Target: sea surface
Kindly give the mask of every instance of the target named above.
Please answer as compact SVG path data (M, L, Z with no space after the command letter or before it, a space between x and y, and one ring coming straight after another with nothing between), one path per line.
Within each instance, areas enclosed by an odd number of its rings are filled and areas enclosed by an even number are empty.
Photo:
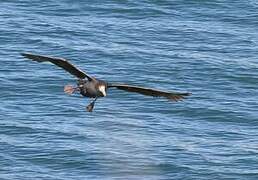
M205 180L210 179L225 179L258 180L258 4L256 0L237 1L209 0L191 0L187 1L169 0L138 1L134 0L109 1L49 0L1 0L0 5L0 159L0 180L73 180L96 179L144 179L148 180L187 179ZM40 64L26 59L21 56L22 51L65 58L90 75L112 82L121 82L172 91L191 92L192 96L182 102L171 102L161 98L154 98L118 90L110 90L107 97L98 100L92 113L87 112L85 108L91 101L77 94L70 96L63 93L63 87L67 84L76 84L76 79L65 71L49 63Z

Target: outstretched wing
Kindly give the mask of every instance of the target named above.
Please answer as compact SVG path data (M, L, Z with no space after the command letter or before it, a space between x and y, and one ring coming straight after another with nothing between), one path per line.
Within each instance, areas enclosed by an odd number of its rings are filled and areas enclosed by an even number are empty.
M112 88L113 87L122 90L126 91L131 92L139 93L144 95L156 97L164 97L170 100L177 101L179 101L183 99L187 96L191 95L190 93L186 93L168 92L162 91L149 88L140 87L136 86L127 85L123 84L108 84L108 88Z
M50 62L62 68L67 71L71 74L81 79L88 78L90 80L92 80L92 77L91 77L85 73L81 70L76 67L65 59L61 58L53 57L44 56L40 55L36 55L28 53L21 53L21 55L25 57L34 61L41 62Z

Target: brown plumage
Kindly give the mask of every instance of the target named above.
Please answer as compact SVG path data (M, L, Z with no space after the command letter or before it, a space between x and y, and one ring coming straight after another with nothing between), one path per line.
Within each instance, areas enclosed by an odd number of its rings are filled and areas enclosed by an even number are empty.
M114 87L118 89L126 91L131 92L139 93L144 95L156 97L164 97L170 100L179 101L185 98L185 97L190 95L190 93L183 93L167 92L154 89L142 87L137 86L133 86L124 84L108 84L108 88Z
M44 62L50 62L62 68L70 73L80 79L88 78L90 81L91 77L89 76L84 72L78 68L76 67L65 59L61 58L53 57L44 56L40 55L36 55L27 53L21 53L21 55L27 58L33 60L31 61Z
M65 86L64 91L69 94L71 94L75 91L79 91L81 95L87 97L92 98L96 98L87 106L87 110L91 112L93 109L95 102L98 98L103 97L107 95L106 91L110 88L115 88L129 92L132 92L155 97L164 97L170 100L175 101L179 101L183 99L187 96L192 95L189 93L167 92L154 89L136 86L121 84L109 83L95 78L90 76L72 64L66 59L46 56L30 54L31 53L21 53L21 55L25 57L34 61L41 62L50 62L62 68L71 74L78 78L77 83L77 88L69 85Z

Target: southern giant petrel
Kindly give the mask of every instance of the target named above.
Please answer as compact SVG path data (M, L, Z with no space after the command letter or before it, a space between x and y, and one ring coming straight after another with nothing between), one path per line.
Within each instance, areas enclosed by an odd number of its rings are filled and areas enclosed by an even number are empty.
M83 96L95 99L85 108L90 112L92 112L95 103L98 98L107 96L107 90L111 88L115 88L126 91L131 92L139 93L144 95L156 97L164 97L170 100L175 101L179 101L190 95L190 93L167 92L149 88L142 87L123 84L111 83L103 81L89 75L78 68L65 59L61 58L45 56L40 55L36 55L28 53L21 53L21 55L34 61L41 62L50 62L64 69L77 78L77 86L75 87L67 84L64 88L64 92L68 94L72 94L73 92L77 91Z

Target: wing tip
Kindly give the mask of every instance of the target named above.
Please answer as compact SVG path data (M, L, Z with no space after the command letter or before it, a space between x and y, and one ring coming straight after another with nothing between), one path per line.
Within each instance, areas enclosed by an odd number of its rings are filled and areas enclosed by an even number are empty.
M184 93L181 95L186 96L191 96L193 94L189 92L185 92L187 93Z
M169 99L176 102L183 101L185 99L187 99L187 97L192 95L192 93L186 92L187 93L182 93L175 95L170 96Z
M28 55L29 55L29 53L23 52L22 52L19 54L25 57Z
M24 57L29 58L27 59L32 59L33 54L25 52L23 52L19 54L22 55Z

